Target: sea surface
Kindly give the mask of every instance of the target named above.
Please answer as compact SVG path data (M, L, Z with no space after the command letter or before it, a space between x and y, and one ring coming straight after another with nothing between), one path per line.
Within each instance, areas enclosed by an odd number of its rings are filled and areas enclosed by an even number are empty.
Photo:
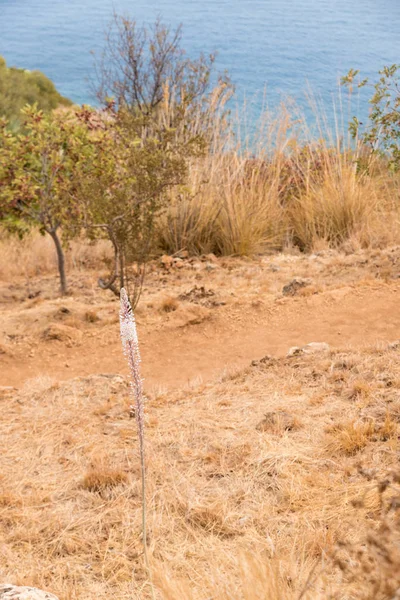
M290 95L310 114L306 96L309 89L325 105L327 113L332 118L332 98L338 104L338 81L351 68L360 69L362 75L374 78L384 65L400 62L400 0L122 0L0 0L0 51L9 65L40 70L53 80L61 93L78 103L96 103L88 81L93 77L93 52L99 53L104 45L104 35L114 11L132 17L139 22L152 23L158 15L162 21L173 26L183 24L183 44L189 55L195 57L200 52L218 52L217 66L221 71L228 70L236 86L238 103L245 98L250 108L250 118L255 120L264 104L273 107ZM360 107L350 109L365 115L368 105L365 91L356 100Z

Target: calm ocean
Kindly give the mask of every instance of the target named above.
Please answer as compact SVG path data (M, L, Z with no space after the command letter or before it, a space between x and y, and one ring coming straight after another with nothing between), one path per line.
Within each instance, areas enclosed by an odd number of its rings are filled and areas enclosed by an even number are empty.
M190 55L195 57L198 52L218 51L218 68L229 71L237 88L238 98L246 97L253 106L253 116L261 106L265 89L268 105L274 105L284 96L292 96L303 104L307 86L329 106L337 92L338 78L352 68L359 68L365 76L374 76L382 66L400 61L400 0L135 0L0 0L0 52L10 65L41 70L53 80L61 93L79 103L93 102L87 80L91 73L93 61L91 51L100 51L104 40L104 32L114 9L141 22L152 22L158 14L164 22L173 25L184 24L184 45ZM366 105L365 99L361 98L362 114Z

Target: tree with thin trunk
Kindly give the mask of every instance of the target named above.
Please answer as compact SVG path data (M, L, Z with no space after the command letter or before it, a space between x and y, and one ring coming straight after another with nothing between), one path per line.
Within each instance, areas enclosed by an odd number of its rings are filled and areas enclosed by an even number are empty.
M77 181L77 174L88 162L92 146L89 139L89 131L73 112L57 112L45 115L34 107L27 107L22 111L24 120L24 133L14 135L9 131L5 120L0 121L0 222L11 231L21 235L33 227L38 227L41 233L50 235L55 245L59 273L61 294L64 295L68 292L63 245L60 235L61 230L64 240L80 231L79 219L80 211L75 192Z
M173 131L165 130L156 137L144 134L150 119L140 114L134 116L122 108L115 110L115 104L102 111L86 108L77 112L77 117L90 130L93 151L85 172L81 169L77 180L79 203L82 219L82 225L89 239L107 238L110 242L114 251L114 257L108 277L99 279L99 286L119 295L121 287L126 289L133 308L138 302L143 281L145 265L152 252L154 224L166 201L168 191L171 187L184 184L186 172L186 161L195 148L195 143L185 144L176 139Z
M173 30L158 20L151 26L140 25L131 19L114 15L102 54L95 62L96 80L93 88L108 117L100 125L95 114L94 124L104 132L97 140L98 156L82 185L86 189L82 195L86 229L92 237L104 236L109 239L114 249L114 259L110 274L106 279L99 279L100 286L117 294L122 287L126 288L133 310L138 302L143 281L145 264L153 249L155 224L159 215L168 205L171 188L184 187L189 163L202 155L212 147L216 116L221 120L228 115L226 105L234 90L227 74L218 75L214 73L215 55L200 54L196 59L189 58L182 47L182 27ZM91 124L94 115L82 110L82 118Z

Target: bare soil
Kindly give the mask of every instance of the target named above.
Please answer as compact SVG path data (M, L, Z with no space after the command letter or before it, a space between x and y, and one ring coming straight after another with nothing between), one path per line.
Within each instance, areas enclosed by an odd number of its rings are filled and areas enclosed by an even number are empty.
M397 339L400 331L400 305L398 301L400 266L398 249L388 251L346 256L329 253L308 257L282 256L251 261L229 260L220 261L212 272L207 270L207 263L197 262L203 269L194 273L190 263L179 269L166 270L159 266L151 274L137 312L144 376L149 387L157 386L176 388L200 378L205 381L216 376L228 368L244 365L267 354L283 356L291 346L322 340L336 347L351 348ZM121 352L118 327L118 303L112 295L96 288L95 273L74 274L71 285L72 297L57 298L57 280L53 277L30 282L30 292L24 282L0 286L0 332L3 342L3 352L0 356L1 373L0 384L18 387L27 379L40 375L46 375L62 380L95 373L127 373ZM63 339L49 339L45 331L51 324L62 325L72 328ZM292 296L282 295L283 287L300 275L308 282ZM188 300L178 300L176 310L165 312L162 306L164 298L187 296ZM201 288L213 294L205 296L195 291ZM28 294L37 296L33 299L27 298Z

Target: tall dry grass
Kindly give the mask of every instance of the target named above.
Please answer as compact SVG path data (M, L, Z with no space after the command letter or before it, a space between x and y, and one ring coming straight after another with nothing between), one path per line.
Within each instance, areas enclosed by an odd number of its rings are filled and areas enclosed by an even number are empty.
M346 138L346 131L329 129L323 116L316 114L316 125L312 132L296 108L283 106L276 117L266 112L261 118L250 143L240 130L239 118L227 128L216 125L212 147L205 158L194 161L190 166L187 188L172 193L169 206L159 222L158 243L164 252L172 253L185 249L192 253L208 253L249 255L275 249L283 250L288 244L297 246L303 251L311 251L322 246L340 247L350 242L361 247L397 243L399 239L399 217L398 213L399 177L388 172L382 161L369 164L368 170L356 167L363 149Z

